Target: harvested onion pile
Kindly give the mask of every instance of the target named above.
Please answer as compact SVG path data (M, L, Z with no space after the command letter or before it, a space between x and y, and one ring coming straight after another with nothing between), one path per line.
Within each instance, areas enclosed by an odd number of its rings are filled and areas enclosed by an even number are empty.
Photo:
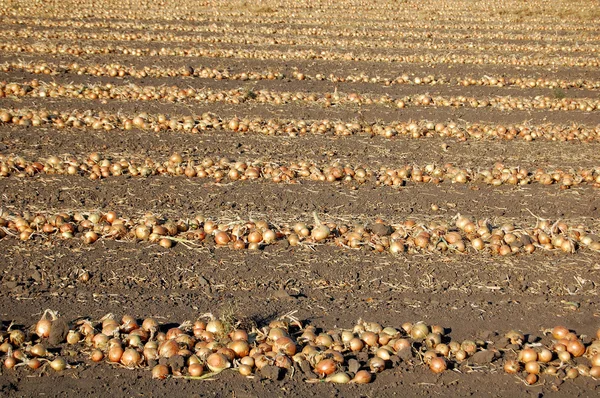
M360 320L352 329L319 330L313 326L305 326L290 314L260 328L242 329L239 325L217 319L208 314L209 320L186 321L177 327L166 328L151 317L139 322L134 316L124 315L119 322L111 313L96 322L80 318L68 324L48 309L30 332L10 327L0 330L0 352L4 353L3 363L5 368L12 369L25 366L33 370L48 365L58 372L70 367L65 357L86 357L87 361L107 363L133 369L149 369L153 378L181 377L191 379L204 379L230 369L250 378L257 377L277 380L286 376L293 377L296 370L307 383L321 382L366 384L373 381L377 374L399 366L405 372L424 365L437 374L450 369L463 370L476 365L482 371L490 371L503 366L505 373L519 375L526 384L536 384L540 378L574 379L580 376L600 378L600 329L593 338L579 336L561 325L548 330L541 336L528 335L512 330L502 336L492 332L472 340L457 341L448 336L442 326L406 322L398 328Z

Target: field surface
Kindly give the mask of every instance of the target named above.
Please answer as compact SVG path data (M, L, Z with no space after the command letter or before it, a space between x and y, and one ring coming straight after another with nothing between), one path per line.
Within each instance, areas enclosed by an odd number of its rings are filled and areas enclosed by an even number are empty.
M387 0L295 1L6 1L0 1L0 354L0 396L295 396L385 397L398 396L598 396L600 386L600 302L600 4L596 1L397 1ZM133 343L125 314L139 323L151 317L161 324L148 340L169 339L165 333L176 326L194 338L177 340L178 352L154 356ZM237 357L224 372L210 372L205 357L232 344L225 334L235 328L247 330L254 356L249 377ZM109 357L111 344L139 353L139 362L89 360L94 348ZM48 339L33 330L47 308L57 313ZM352 382L338 383L318 371L323 360L335 361L335 374L345 373ZM539 376L524 370L523 349L538 351ZM207 379L190 378L189 357L197 358ZM47 348L39 369L30 369L37 343ZM150 371L157 363L166 365L169 377L158 380ZM277 333L290 337L300 356L286 351ZM213 325L209 313L222 322L226 332L206 333ZM346 329L367 347L352 352ZM444 372L434 374L430 357L443 358ZM61 357L68 368L56 373L48 362ZM81 332L81 342L66 343L67 329ZM560 324L575 333L561 340L560 331L548 332ZM504 372L507 362L522 359L515 374ZM112 330L104 315L113 313L119 328ZM371 383L357 383L360 370L368 372ZM96 347L99 332L114 340ZM571 342L581 343L588 350L583 356ZM414 333L424 322L427 338ZM552 353L548 361L541 359L544 346ZM23 330L24 343L10 332ZM379 339L368 348L370 333ZM383 358L383 371L372 358ZM16 357L14 369L5 363Z

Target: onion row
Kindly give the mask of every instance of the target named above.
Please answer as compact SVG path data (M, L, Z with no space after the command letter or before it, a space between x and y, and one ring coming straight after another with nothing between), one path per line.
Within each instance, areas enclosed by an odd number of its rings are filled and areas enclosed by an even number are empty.
M130 175L136 177L146 177L158 175L185 176L189 178L209 178L216 182L254 180L269 180L273 182L295 183L301 180L334 182L338 181L359 183L374 182L378 185L384 186L401 187L409 183L422 183L439 184L447 181L460 184L471 183L480 183L494 186L507 185L526 185L536 183L544 185L557 185L562 189L586 185L591 185L600 189L600 167L562 170L558 168L528 170L523 167L512 167L499 163L490 168L461 168L449 163L441 165L429 164L421 166L415 165L406 165L394 167L370 167L366 165L355 165L336 162L324 166L308 161L279 163L271 161L266 162L257 160L236 161L228 158L184 158L178 153L173 154L167 162L149 158L141 159L105 158L94 152L87 158L78 158L68 155L61 157L55 156L33 161L29 161L20 156L0 154L0 177L16 176L21 177L33 176L38 174L57 175L82 175L94 180L113 176Z
M465 54L426 54L390 55L386 53L376 54L365 54L311 49L286 51L267 49L254 50L236 47L231 49L221 49L193 47L189 48L165 47L155 48L128 46L119 44L93 45L85 45L39 42L35 44L30 44L25 41L18 43L14 41L0 43L0 51L7 52L45 54L66 54L76 56L120 54L141 57L149 57L164 56L250 59L269 60L284 60L289 59L302 60L360 61L390 63L426 64L495 65L536 66L559 66L596 68L600 66L600 60L596 57L542 57L538 55L509 55L489 54L473 55L469 52Z
M438 41L421 40L411 41L398 41L396 37L385 40L380 39L376 41L341 38L321 38L292 36L287 38L280 33L276 36L264 35L257 32L250 36L246 35L247 29L239 29L240 33L206 35L188 34L158 33L148 30L136 32L96 31L88 32L77 29L61 29L20 28L13 30L0 30L0 37L6 40L11 39L77 40L94 41L120 41L142 43L155 43L164 45L165 43L202 44L264 45L294 47L294 46L331 48L342 47L356 52L373 49L406 50L425 50L468 51L474 50L498 54L520 52L536 54L561 53L594 53L598 47L597 43L572 46L561 44L552 45L527 43L521 44L505 43L501 46L494 42L483 41L479 42L467 41L460 42L455 39L442 42Z
M227 69L220 69L202 66L173 68L162 66L128 66L117 63L91 64L70 63L58 64L43 61L37 62L21 62L0 63L0 71L7 73L16 71L42 75L57 75L72 74L94 76L127 77L141 78L150 77L162 78L167 77L193 77L205 79L253 81L268 80L282 80L287 77L283 72L273 71L248 71L234 73ZM535 88L565 89L580 88L591 90L600 89L600 81L581 79L570 80L545 78L492 76L486 75L480 78L468 76L450 78L442 75L436 76L431 74L420 76L405 74L395 77L369 76L365 71L345 76L324 73L308 74L296 69L290 76L297 80L343 82L341 83L361 83L382 84L387 86L398 85L447 86L474 86L517 87L522 89Z
M479 140L572 141L592 142L600 140L600 125L593 127L577 125L558 125L554 124L534 125L527 123L509 125L455 122L437 123L430 121L399 121L387 123L348 122L326 120L291 120L255 118L223 118L211 113L204 113L198 116L168 116L164 114L149 114L145 112L135 115L112 114L107 112L81 111L57 111L22 109L0 109L0 124L13 124L22 126L66 128L90 128L103 131L137 129L157 132L171 130L196 134L207 131L222 130L243 134L250 133L268 135L284 135L293 137L308 134L345 136L359 134L392 138L397 136L412 138L433 137L454 138L460 141L471 139Z
M160 22L156 23L115 20L97 20L93 21L68 18L70 19L53 20L45 18L12 18L4 18L4 23L17 25L38 26L49 28L60 27L87 29L101 28L113 31L119 30L144 29L152 32L159 31L230 34L246 34L248 30L248 23L253 24L252 31L262 35L273 35L277 37L288 35L293 37L304 36L331 36L355 39L359 38L372 39L386 38L396 40L404 38L438 40L442 39L463 40L495 40L562 42L572 40L572 35L577 35L577 43L595 43L600 40L594 35L586 35L587 31L563 31L560 36L551 36L538 32L530 30L526 33L518 33L513 30L498 30L481 32L471 29L457 29L453 27L450 32L445 32L449 26L445 29L437 25L434 30L429 24L400 23L391 29L382 29L366 20L363 26L371 25L370 29L359 31L343 25L302 27L301 25L295 26L280 26L276 27L257 24L252 20L232 25L221 20L202 25ZM401 27L411 29L397 29Z
M419 13L414 12L424 6L400 8L390 4L385 7L381 2L370 8L371 2L356 4L346 1L340 4L337 13L334 5L329 3L317 6L311 1L303 1L302 5L297 2L292 5L286 2L278 2L266 7L243 5L230 6L211 2L205 8L192 5L171 4L169 16L165 16L160 6L146 6L147 12L141 13L134 3L127 7L122 4L118 7L120 20L135 20L168 22L183 21L190 24L216 22L256 23L256 16L259 15L262 23L278 24L289 23L289 12L296 10L294 23L337 27L363 27L366 19L379 26L393 29L400 27L406 28L425 27L429 29L451 29L455 28L471 30L543 31L554 33L558 30L582 32L599 30L594 24L584 23L593 21L595 9L593 3L581 4L578 8L579 14L573 15L571 4L566 5L566 11L571 11L568 15L578 17L566 19L562 14L555 15L554 12L565 10L565 6L559 7L546 7L547 3L537 1L528 3L526 20L519 18L522 3L505 3L503 8L493 14L493 18L485 24L481 24L482 17L490 19L488 6L482 9L469 2L457 3L450 7L444 7L443 14L439 15L439 8L434 2ZM14 16L37 16L63 18L67 15L74 19L84 19L90 16L89 10L101 3L86 1L76 3L79 7L71 7L69 2L60 5L52 4L48 6L43 3L34 5L24 4L16 11L10 7L3 14ZM114 4L110 3L106 7L95 10L93 17L115 19ZM547 16L540 9L553 13Z
M97 321L80 317L62 338L51 343L64 345L81 355L87 355L90 361L121 365L129 369L144 368L151 370L153 378L181 377L195 379L214 376L232 367L245 377L261 373L271 367L269 377L277 381L285 372L293 376L296 368L307 383L323 382L367 384L375 379L374 375L404 364L404 373L425 365L435 374L480 364L480 369L489 371L502 364L506 374L521 374L525 384L535 384L540 377L560 376L564 379L600 376L600 329L592 339L580 336L561 325L545 330L540 343L529 344L523 332L512 330L502 335L489 331L485 339L477 338L460 341L449 337L444 326L405 322L398 328L360 320L350 329L336 327L329 330L320 330L313 326L305 326L290 313L261 328L245 329L213 317L211 313L193 322L187 321L177 326L160 324L153 318L138 319L126 314L119 320L111 313ZM2 364L9 370L22 365L36 371L44 360L58 373L69 367L64 359L49 352L45 347L54 322L46 318L47 310L35 326L35 333L27 334L21 329L0 330L0 352L6 353Z
M104 84L62 84L42 82L35 80L19 83L10 83L0 82L0 98L8 97L73 98L92 100L147 101L182 102L189 101L204 103L224 102L231 104L256 103L281 105L291 103L319 104L325 107L340 105L380 105L399 108L418 107L447 107L494 108L502 111L515 110L585 111L592 112L600 109L600 99L588 98L552 98L548 96L538 96L531 98L508 96L493 96L480 98L461 96L449 96L423 94L408 96L375 95L354 93L288 92L265 90L252 90L244 87L227 90L218 90L202 88L185 88L174 86L140 86L133 84L122 85Z
M21 214L3 214L0 218L0 237L12 237L25 241L36 237L64 239L79 238L90 245L101 238L134 241L149 241L168 248L177 242L199 245L211 242L218 246L239 250L258 250L267 245L283 242L291 246L326 243L345 249L365 249L393 254L410 253L453 253L480 252L503 256L533 253L537 251L558 251L566 253L574 253L581 249L600 251L600 241L593 231L583 225L570 225L561 220L553 224L546 220L539 220L536 225L519 227L511 223L492 225L489 220L472 220L463 216L457 216L456 222L448 221L419 222L410 219L391 225L379 219L367 225L338 222L322 223L315 217L315 225L302 222L274 225L264 221L219 222L200 216L180 220L163 219L150 213L136 219L118 217L114 211L104 212L62 212L57 214L25 212Z

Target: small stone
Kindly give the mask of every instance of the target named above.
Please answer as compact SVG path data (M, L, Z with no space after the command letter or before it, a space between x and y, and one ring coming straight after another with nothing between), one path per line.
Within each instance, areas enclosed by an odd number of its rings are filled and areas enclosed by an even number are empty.
M393 233L393 229L391 226L381 223L374 223L369 225L367 229L371 231L373 233L380 236L385 236L390 235Z
M412 349L409 347L405 347L397 352L396 354L401 360L406 361L407 361L413 358L413 356Z
M263 378L275 381L279 380L279 379L281 375L281 368L271 365L267 365L262 368L261 367L260 373Z
M58 318L52 322L48 339L48 343L51 345L57 345L63 343L65 340L69 330L69 328L65 320Z
M309 379L313 378L317 378L317 375L313 372L312 367L308 361L307 360L303 360L298 363L297 364L299 368Z
M356 355L356 359L361 362L367 362L369 359L369 355L367 352L361 351Z
M351 373L357 373L360 368L361 367L360 362L355 359L349 359L348 362L348 371Z
M276 290L278 291L273 292L272 297L277 299L284 300L293 300L293 297L283 289Z
M185 364L185 359L180 355L172 355L168 360L168 364L174 372L180 371L184 368Z
M10 282L6 282L5 285L8 289L13 289L18 286L18 282L14 281L8 281Z
M485 350L474 353L469 359L469 363L472 363L478 365L483 365L491 363L496 357L496 352L491 350Z
M32 273L31 277L34 281L38 282L40 281L42 277L39 271L38 272L37 270Z
M503 337L499 339L498 340L495 345L498 349L504 349L509 345L509 341L508 338L504 337Z

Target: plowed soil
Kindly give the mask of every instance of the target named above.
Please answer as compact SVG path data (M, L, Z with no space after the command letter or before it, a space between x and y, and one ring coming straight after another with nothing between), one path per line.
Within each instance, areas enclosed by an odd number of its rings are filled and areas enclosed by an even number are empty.
M369 247L351 249L325 244L292 247L284 240L255 252L216 247L213 240L196 247L177 242L170 250L151 243L102 239L88 246L79 239L58 240L34 235L27 242L8 237L0 239L0 319L4 328L10 323L30 327L48 307L69 321L83 316L99 320L105 313L150 317L174 325L208 312L230 316L244 324L262 326L287 313L322 330L352 327L359 318L399 328L406 321L442 325L453 340L472 338L497 339L511 329L524 331L529 342L537 342L545 329L562 324L582 335L593 336L600 325L600 252L582 249L570 254L555 250L502 257L485 252L400 254L376 253ZM563 190L556 185L493 186L477 183L406 184L397 188L374 183L302 181L291 184L260 181L217 181L167 175L142 178L123 175L94 181L81 175L37 175L33 177L0 176L0 206L4 212L114 211L129 218L149 212L178 219L199 215L232 221L265 219L277 225L298 221L311 223L315 211L323 221L367 224L379 217L392 225L405 219L450 221L458 214L489 220L491 224L535 225L539 218L584 225L600 236L600 189L588 184ZM577 169L600 167L600 140L572 141L428 138L313 135L298 136L245 134L217 129L196 134L180 131L100 130L0 124L0 154L39 160L55 155L84 157L95 151L111 159L130 157L166 160L175 152L196 158L226 157L233 161L303 161L364 165L372 168L450 163L474 169L493 167L496 163L523 168ZM535 88L445 85L424 85L338 82L294 79L293 72L346 76L363 72L371 76L443 76L449 79L490 76L600 82L599 67L568 67L559 62L564 53L532 51L529 55L555 61L553 65L464 64L233 58L160 56L44 54L1 50L0 63L115 64L138 67L227 69L230 73L276 71L286 78L254 81L219 80L196 77L121 78L70 73L40 75L25 71L0 72L0 81L19 83L37 79L44 83L161 86L218 90L243 89L295 92L449 96L534 98L539 96L600 100L600 88ZM599 394L600 382L587 376L565 381L548 375L529 387L520 376L505 375L500 360L483 366L461 366L436 376L424 366L401 365L378 374L370 385L307 384L299 371L276 381L258 376L245 379L232 370L205 381L179 379L153 380L146 369L131 370L74 356L74 367L63 372L0 369L0 395L8 397L37 396L192 396L239 397L295 396L385 397L398 396L543 396L590 397ZM212 112L225 119L233 117L376 122L419 121L504 124L600 126L600 111L522 110L501 111L491 108L443 107L411 107L403 109L378 105L259 104L100 100L8 96L0 99L0 108L162 114L186 116ZM484 1L473 6L482 23L512 23L523 27L514 34L540 33L541 40L478 39L481 44L495 43L497 54L512 55L507 45L556 44L575 46L580 36L595 51L565 54L569 57L598 57L600 28L592 26L579 36L575 29L587 21L534 14L530 29L509 14L519 2L511 1L502 14L488 15ZM188 5L203 12L198 15L223 19L214 25L245 27L250 37L258 27L282 27L272 20L293 21L287 28L325 28L328 33L313 36L334 39L343 25L323 25L295 19L298 14L315 15L306 3L318 8L341 7L335 2L300 2L297 9L286 10L286 2L276 2L261 22L261 13L246 4L232 14L230 2L208 1L209 6ZM214 48L339 51L361 54L483 54L451 49L451 40L439 42L439 50L347 47L222 44ZM478 34L487 31L469 18L471 2L462 2L444 22L448 29L405 28L415 32ZM212 46L194 43L82 40L81 45L120 45L144 48ZM1 19L23 18L22 26L36 27L18 1L0 5ZM193 23L170 18L167 14L153 16L152 23L207 27L212 21ZM565 29L564 41L551 41L556 32L543 29L548 19ZM116 10L134 10L145 15L143 7L102 1ZM35 17L47 21L71 20L69 16L39 13ZM141 32L135 29L86 28L82 32ZM85 21L121 21L89 11ZM381 7L380 19L394 24L394 13ZM419 5L431 11L435 6L409 1L397 3L399 8ZM365 28L378 25L371 10L364 21ZM41 42L1 36L8 43ZM188 3L176 1L176 15ZM396 2L373 1L374 8ZM363 8L372 2L347 1ZM253 24L240 21L246 16L255 18ZM91 276L86 282L79 277L86 272ZM48 43L68 42L47 38Z

